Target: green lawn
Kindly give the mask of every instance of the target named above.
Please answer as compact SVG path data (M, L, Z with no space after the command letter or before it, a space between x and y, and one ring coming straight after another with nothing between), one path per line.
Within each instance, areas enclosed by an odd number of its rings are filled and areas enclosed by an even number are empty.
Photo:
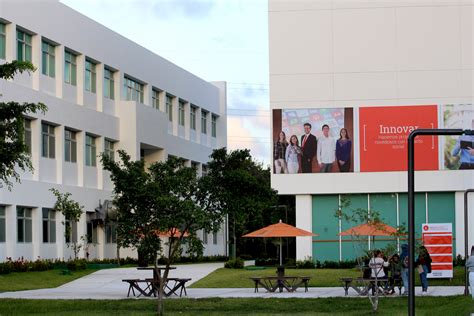
M29 290L45 288L52 288L56 287L94 272L98 270L90 269L85 269L87 270L73 271L72 270L71 275L60 275L61 270L52 270L37 272L17 272L4 275L0 275L0 292L11 291ZM0 313L1 315L1 308Z
M250 288L254 287L254 283L248 278L256 276L270 276L275 275L276 268L268 268L264 270L226 269L222 268L215 271L204 278L198 281L190 287L195 288ZM286 269L286 275L291 276L308 276L312 277L309 286L314 287L330 287L341 286L340 277L360 277L360 270L356 269ZM452 285L464 285L464 267L455 267L454 272L454 277L452 280L446 279L429 279L429 286ZM417 285L420 285L419 280L417 277Z
M373 315L368 298L358 298L288 299L238 298L216 299L171 299L165 300L165 309L166 315ZM58 300L26 300L0 299L0 315L85 315L155 315L156 301L152 300ZM458 296L454 297L416 297L416 309L417 315L433 316L438 315L467 315L474 310L473 302L469 297ZM377 315L407 315L407 298L385 298L380 300Z

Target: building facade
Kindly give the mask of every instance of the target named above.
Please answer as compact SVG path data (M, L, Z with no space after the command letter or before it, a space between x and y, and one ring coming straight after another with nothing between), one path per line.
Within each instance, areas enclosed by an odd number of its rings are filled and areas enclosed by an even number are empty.
M453 128L474 129L473 86L473 2L468 0L446 1L324 1L291 1L269 0L270 102L273 115L271 138L275 145L282 130L288 140L295 135L303 154L292 160L292 151L285 158L290 174L281 174L281 168L274 168L271 185L282 194L296 194L296 225L320 235L313 238L297 237L297 259L308 257L322 261L352 259L363 254L354 238L339 236L341 232L355 226L358 222L346 219L341 214L370 217L371 212L376 212L384 222L392 226L407 226L407 158L406 137L415 128ZM457 137L418 137L416 146L415 219L417 238L421 237L422 223L451 223L453 233L453 256L464 253L464 226L469 226L469 248L474 242L474 196L469 195L469 223L464 223L464 191L474 187L474 171L462 169L474 166L474 157ZM404 240L388 236L373 241L365 239L364 249L382 248L392 242L397 248ZM304 130L304 123L311 123L311 133L317 137L312 154L307 152L310 141ZM349 136L350 142L344 137L339 141L343 128ZM279 156L272 150L276 167Z
M55 0L49 1L1 1L0 6L0 63L18 60L30 60L38 69L30 75L23 74L1 84L1 101L42 102L48 106L47 113L29 116L25 124L25 138L30 150L34 171L21 174L21 184L15 183L11 192L4 188L0 191L0 262L7 257L31 259L42 258L70 258L73 254L66 244L62 215L52 210L55 200L49 189L54 188L68 193L86 209L80 221L72 230L72 241L87 234L90 244L78 254L82 257L88 252L90 258L116 257L116 234L112 216L104 206L111 200L113 188L108 172L104 171L97 156L102 152L116 157L117 149L123 149L134 159L144 159L147 164L165 160L170 155L186 159L187 166L195 166L200 174L206 172L206 164L213 149L226 146L226 82L207 82ZM216 234L202 232L206 255L226 254L225 234L223 230ZM121 256L134 255L132 249L121 249Z

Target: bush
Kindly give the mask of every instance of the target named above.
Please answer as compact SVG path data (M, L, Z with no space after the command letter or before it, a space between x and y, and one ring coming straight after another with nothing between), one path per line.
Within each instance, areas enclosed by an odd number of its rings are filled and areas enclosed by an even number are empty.
M77 259L75 260L71 260L66 263L66 266L68 270L74 271L81 270L85 270L87 267L87 261L84 259Z
M297 260L296 263L296 268L299 269L312 269L316 268L316 265L312 259L312 257L308 257L304 259L306 260Z
M277 259L273 258L258 258L256 259L255 260L255 265L258 266L273 266L278 265L279 261Z
M454 260L453 261L453 266L465 266L466 262L465 257L462 256L458 254Z
M230 259L226 256L215 255L217 256L184 256L177 258L173 261L174 264L179 263L190 263L211 262L225 262ZM166 264L168 259L164 257L162 257L158 259L158 264L162 265Z
M226 262L224 266L225 268L234 269L242 269L244 266L244 262L242 259L238 258L234 259L232 259Z

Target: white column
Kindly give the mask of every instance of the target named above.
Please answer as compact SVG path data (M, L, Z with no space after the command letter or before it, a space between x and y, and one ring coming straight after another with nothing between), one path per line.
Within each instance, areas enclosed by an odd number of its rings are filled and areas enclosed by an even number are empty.
M185 138L186 140L190 140L190 103L186 101L184 111L185 123L184 127L185 131Z
M42 207L32 208L32 260L36 260L37 257L40 256L40 246L43 242L42 235Z
M56 181L59 185L63 183L63 177L64 155L64 139L65 137L64 126L59 126L55 128L55 151L56 173Z
M196 108L196 131L195 129L196 135L196 143L200 144L201 142L202 129L201 126L201 108Z
M77 224L77 240L78 244L83 245L88 240L84 240L80 238L82 237L86 238L86 231L87 233L86 226L86 212L84 211L81 215L79 220ZM85 251L83 246L78 253L78 258L85 258Z
M16 24L14 23L8 23L5 28L6 34L6 48L5 55L6 61L10 62L17 59L16 50L17 47L16 42L17 38L16 31Z
M296 227L312 232L312 195L296 195ZM312 237L296 237L296 260L303 260L307 257L312 256Z
M32 62L35 67L37 67L37 70L31 74L32 80L32 88L36 90L39 90L40 82L40 77L42 64L41 59L42 50L41 46L42 46L41 36L37 35L33 35L35 36L32 36ZM15 37L16 39L16 34Z
M77 158L78 186L83 187L84 185L84 181L85 159L85 132L83 131L78 131L76 134Z
M148 84L144 84L144 101L143 103L148 106L152 107L152 86Z
M122 100L122 89L124 80L123 75L124 74L120 71L118 70L114 72L114 98L115 102L120 102L118 101Z
M104 152L105 141L104 137L97 137L96 140L97 160L96 168L97 174L97 188L101 190L104 188L104 178L103 165L102 165L100 156L102 152Z
M64 225L65 219L61 212L56 212L56 250L57 258L65 260L64 259L64 248L66 247L64 233L65 235L65 229Z
M105 243L105 226L97 226L97 245L96 243L97 257L99 259L104 259Z
M85 74L85 55L81 54L76 56L76 61L77 83L77 104L80 105L84 105L84 94L85 88L84 90Z
M11 257L14 261L16 256L15 249L17 245L17 216L16 205L9 205L11 206L6 206L5 210L6 214L5 224L7 229L6 230L6 257Z
M173 116L172 124L173 128L172 131L173 135L177 136L178 135L178 131L179 107L179 98L177 97L173 97L172 100L172 104L173 110L172 108Z
M55 80L56 84L55 89L57 99L58 98L63 98L63 93L64 71L64 65L65 53L65 49L63 45L57 45L55 48Z
M103 95L104 87L103 89L104 83L104 64L102 63L98 63L100 64L96 64L96 107L97 111L102 112L103 112Z

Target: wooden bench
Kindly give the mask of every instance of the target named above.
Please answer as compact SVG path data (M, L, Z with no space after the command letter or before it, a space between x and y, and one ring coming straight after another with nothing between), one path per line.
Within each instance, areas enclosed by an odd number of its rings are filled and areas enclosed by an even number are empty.
M258 292L259 285L266 289L269 292L275 292L278 288L282 292L284 288L289 292L293 292L297 290L298 287L304 285L306 293L308 290L308 284L311 278L306 276L280 276L282 277L274 276L269 276L265 277L253 277L249 278L254 282L254 293Z
M129 284L128 292L126 297L129 297L131 291L134 297L136 295L135 290L139 291L137 297L144 296L150 296L154 295L156 297L158 293L158 286L154 280L155 279L124 279L121 281ZM178 290L181 298L183 291L185 294L187 297L186 287L186 283L192 279L190 278L168 278L166 283L164 287L164 292L165 296L169 297L173 294L178 295ZM143 283L146 285L142 288L139 283ZM174 282L171 286L170 282Z
M382 288L382 284L388 284L389 279L387 278L371 279L373 278L356 278L348 277L346 278L340 278L340 280L343 284L343 287L345 291L345 295L347 297L349 288L353 288L359 295L367 295L372 288L373 292L376 289L381 292L385 295L384 291L386 287ZM394 286L397 286L401 295L401 288L402 286L401 279L397 278L394 283ZM358 286L354 284L354 280L355 281L363 285L364 286ZM374 287L377 286L377 288Z

